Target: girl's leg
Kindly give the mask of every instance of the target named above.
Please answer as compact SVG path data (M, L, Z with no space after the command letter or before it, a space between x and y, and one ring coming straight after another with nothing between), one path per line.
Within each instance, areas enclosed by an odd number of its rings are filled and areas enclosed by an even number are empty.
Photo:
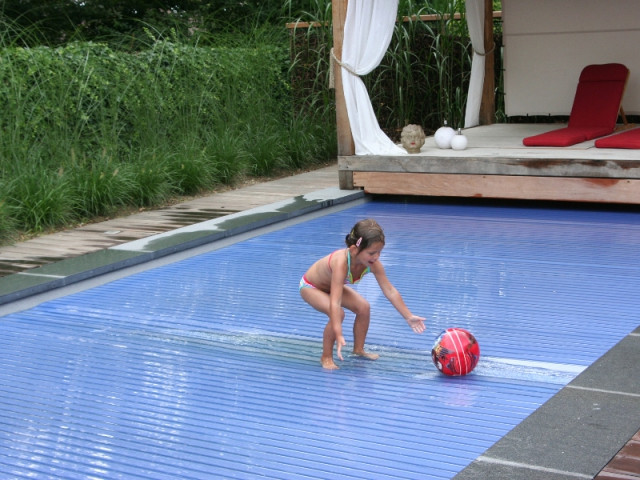
M379 355L366 352L364 348L366 337L370 322L370 305L368 301L357 292L345 286L343 294L343 305L350 310L356 315L353 326L354 345L353 349L353 353L374 360L380 357Z
M334 361L333 356L333 352L336 340L334 329L331 327L330 322L328 322L324 329L323 336L323 349L321 359L321 363L324 368L332 369L336 369L338 368Z
M374 360L380 357L379 355L366 352L364 346L370 322L370 306L369 302L357 292L349 287L345 286L343 292L342 302L343 306L353 312L356 316L353 327L354 343L353 353ZM300 292L303 299L310 305L317 310L329 316L330 301L329 294L318 289L304 288ZM327 321L323 334L323 350L321 361L324 368L333 369L338 368L333 359L333 352L336 340L334 332ZM343 311L341 321L345 320Z
M336 339L335 333L328 320L323 333L323 350L321 358L321 363L324 368L331 369L337 369L338 367L335 363L333 357L333 352ZM300 292L303 299L310 305L317 310L323 313L329 317L330 298L328 294L320 290L309 288L303 288ZM342 320L344 320L344 311L342 315Z
M353 353L358 354L364 354L364 346L370 322L370 312L361 311L356 313L356 315L353 326L353 332L354 344Z

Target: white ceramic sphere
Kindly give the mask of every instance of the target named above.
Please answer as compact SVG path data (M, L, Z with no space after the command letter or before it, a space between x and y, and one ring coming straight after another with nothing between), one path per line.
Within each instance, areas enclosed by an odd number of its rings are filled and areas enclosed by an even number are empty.
M459 133L455 135L454 135L451 140L451 148L454 150L462 150L466 149L468 144L468 140L466 136L460 133Z
M446 121L444 126L437 129L434 135L434 139L436 144L439 148L444 149L451 148L451 140L455 135L455 131L453 128L446 126Z

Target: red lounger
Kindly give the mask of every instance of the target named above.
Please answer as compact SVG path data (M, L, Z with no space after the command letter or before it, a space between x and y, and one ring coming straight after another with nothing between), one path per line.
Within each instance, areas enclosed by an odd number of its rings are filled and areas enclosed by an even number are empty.
M595 145L598 148L610 148L633 149L640 149L640 127L635 129L629 130L607 137L596 140Z
M626 66L616 63L590 65L584 68L581 73L567 127L555 130L523 139L523 145L528 146L545 146L564 147L607 135L614 131L629 73Z

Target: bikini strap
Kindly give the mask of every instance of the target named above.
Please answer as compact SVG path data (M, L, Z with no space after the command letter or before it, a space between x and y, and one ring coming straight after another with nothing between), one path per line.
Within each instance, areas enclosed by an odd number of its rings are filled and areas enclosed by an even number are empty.
M347 261L347 267L348 271L347 274L349 282L349 283L353 284L353 276L351 272L351 266L350 251L347 247L346 251Z

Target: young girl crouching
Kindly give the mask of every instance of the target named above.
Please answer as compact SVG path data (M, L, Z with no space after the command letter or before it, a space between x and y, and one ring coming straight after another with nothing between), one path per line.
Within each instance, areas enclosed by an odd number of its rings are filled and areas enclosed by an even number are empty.
M405 304L400 294L387 277L379 256L385 244L384 232L378 223L372 219L358 221L346 237L346 248L337 250L315 262L302 277L299 290L302 297L312 307L328 316L328 322L324 330L321 363L324 368L331 369L339 368L335 363L333 357L334 344L337 344L337 357L343 361L341 350L346 344L342 331L342 325L345 315L343 307L355 314L353 329L354 344L353 354L374 360L380 356L365 351L364 346L370 322L370 302L348 285L357 284L369 271L373 274L384 295L402 316L416 333L422 333L425 329L424 318L414 315Z

